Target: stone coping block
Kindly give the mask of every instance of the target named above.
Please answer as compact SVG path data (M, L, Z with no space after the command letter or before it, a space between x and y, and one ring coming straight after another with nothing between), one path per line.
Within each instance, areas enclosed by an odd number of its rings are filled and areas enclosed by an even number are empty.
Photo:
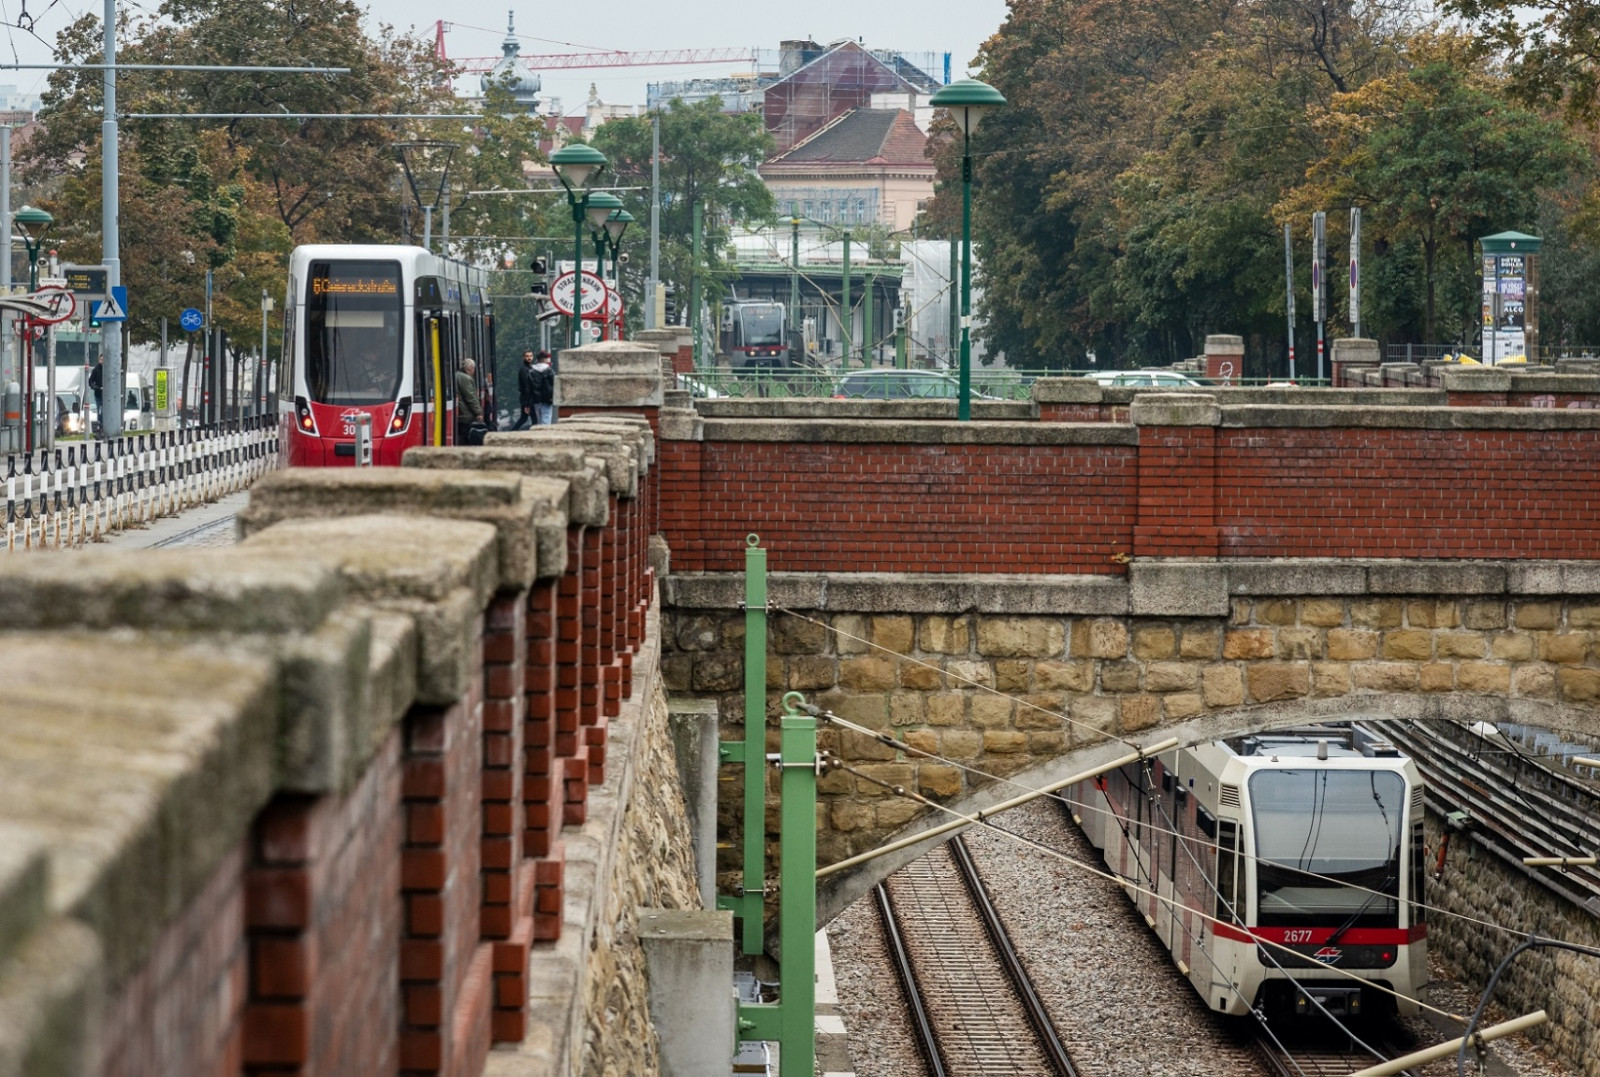
M1103 386L1088 377L1042 377L1035 380L1030 387L1033 401L1040 404L1099 404L1105 399L1102 393Z
M0 822L0 966L7 961L26 937L44 923L48 916L48 848L41 836L12 823Z
M499 585L496 528L489 524L463 520L375 515L332 519L291 519L250 536L243 548L291 552L335 566L353 599L412 617L416 627L416 701L443 706L454 702L467 692L475 671L474 624Z
M619 341L607 341L563 350L560 354L556 387L556 407L632 407L655 408L660 407L663 388L660 361L662 350L658 345Z
M1353 428L1530 430L1600 429L1600 411L1576 409L1558 409L1483 407L1396 407L1295 405L1291 406L1223 406L1221 421L1223 427L1252 428Z
M635 343L655 346L660 354L669 355L675 355L679 345L679 338L677 334L669 330L663 329L647 329L635 333L632 338Z
M655 460L655 439L648 420L641 416L626 416L601 413L582 413L578 416L562 419L556 425L556 429L575 430L604 434L615 433L634 444L637 449L637 465L640 475L646 474Z
M1210 334L1205 337L1204 354L1211 355L1238 356L1244 354L1244 339L1241 335L1223 334Z
M1447 406L1449 397L1444 389L1410 388L1358 388L1234 386L1197 386L1183 388L1182 396L1210 396L1221 405L1314 403L1325 406L1372 407ZM1085 377L1039 378L1032 385L1033 400L1038 404L1130 405L1137 399L1174 393L1170 388L1143 386L1104 386Z
M432 469L503 471L524 475L524 496L533 498L536 507L556 489L546 483L565 483L565 496L550 510L568 518L561 521L562 533L569 522L593 526L603 525L608 519L609 486L603 462L576 448L554 445L491 443L481 447L451 446L409 448L402 458L402 466ZM560 575L543 562L545 547L541 536L539 576Z
M694 410L694 398L690 390L680 389L665 389L663 395L663 409Z
M499 569L498 589L525 590L537 576L535 517L541 506L524 499L522 477L516 473L414 468L351 468L294 468L267 473L253 484L248 506L237 515L239 535L244 539L284 520L309 517L324 518L389 514L483 521L494 526L498 537Z
M303 565L275 554L242 552L236 549L129 551L89 550L79 557L13 557L0 560L0 605L7 630L88 627L117 627L195 632L283 633L306 630L320 624L342 601L342 587L331 567Z
M48 1077L96 1072L100 1021L103 1010L103 972L99 942L87 926L66 917L56 917L23 942L10 961L0 962L0 1074Z
M123 634L33 633L0 635L0 667L35 671L36 675L10 681L2 704L5 734L0 740L0 825L27 833L49 851L49 911L84 921L102 941L110 984L117 984L143 961L162 928L202 887L225 856L235 849L276 787L281 683L277 661L258 644L243 640L188 641Z
M1564 562L1287 559L1275 561L1185 561L1139 560L1130 565L1127 577L1100 575L978 575L770 573L768 577L769 603L775 607L843 612L970 613L1067 615L1226 616L1231 596L1502 595L1600 595L1600 562ZM662 582L663 603L674 609L738 609L744 598L742 573L687 573L667 576Z
M705 419L702 441L869 444L965 444L1030 446L1045 445L1137 445L1137 430L1128 424L958 421L888 422L875 420L739 419Z
M1333 362L1347 364L1355 363L1377 365L1381 364L1381 349L1378 341L1371 338L1352 338L1339 338L1331 342L1330 357Z
M1446 391L1465 392L1505 392L1511 388L1512 376L1510 372L1492 367L1465 367L1450 365L1438 370L1440 384Z
M663 409L660 414L660 436L663 441L703 441L705 421L696 410L691 407L680 410Z
M693 404L705 417L721 419L760 418L850 420L855 419L898 420L956 420L957 402L953 400L900 400L836 399L824 397L739 398L701 398ZM1030 420L1034 418L1033 404L1026 401L974 400L970 401L973 420L986 422Z
M1510 381L1509 391L1515 393L1545 393L1590 394L1600 395L1600 374L1572 371L1529 370L1525 371L1508 372Z
M1221 417L1221 407L1212 397L1202 394L1174 393L1158 393L1139 395L1131 405L1130 420L1136 426L1176 427L1183 426L1217 426Z
M1076 615L1112 615L1128 613L1128 586L1119 576L1063 575L1035 576L984 574L930 576L917 574L809 574L773 573L768 576L769 604L786 608L854 612L897 611L911 613L1024 613ZM683 609L736 609L743 601L743 577L741 573L677 574L664 579L663 600L667 606Z
M625 437L622 432L586 429L577 424L563 422L548 426L538 426L528 430L490 433L486 438L485 448L507 448L524 445L553 445L580 451L588 457L602 460L610 494L631 499L638 495L640 444Z

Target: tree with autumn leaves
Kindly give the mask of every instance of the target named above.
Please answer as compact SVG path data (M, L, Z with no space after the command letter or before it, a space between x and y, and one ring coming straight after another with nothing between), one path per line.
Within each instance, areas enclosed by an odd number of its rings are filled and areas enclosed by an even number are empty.
M1128 365L1171 361L1199 352L1206 333L1243 333L1252 374L1281 372L1285 333L1282 225L1289 222L1296 236L1300 330L1307 333L1310 213L1328 211L1333 278L1342 278L1343 223L1352 204L1363 207L1366 250L1363 331L1390 340L1456 339L1475 307L1472 248L1479 235L1508 228L1534 231L1580 204L1590 158L1569 131L1523 96L1482 42L1397 17L1389 5L1294 0L1181 2L1174 0L1013 0L1006 25L982 47L982 76L1009 98L976 132L975 229L982 264L987 344L1017 366L1081 367L1089 350ZM953 142L934 137L942 184L927 226L947 229L961 198ZM1547 245L1546 267L1557 269L1570 252Z

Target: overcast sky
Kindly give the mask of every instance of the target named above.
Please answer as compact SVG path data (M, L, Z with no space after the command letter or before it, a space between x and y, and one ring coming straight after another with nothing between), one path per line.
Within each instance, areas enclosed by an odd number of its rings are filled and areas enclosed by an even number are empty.
M1007 14L1004 0L971 0L950 4L888 0L816 0L795 6L643 0L610 0L603 4L526 3L470 4L440 0L387 0L368 9L384 21L400 27L414 27L431 39L438 18L456 16L446 32L446 50L452 58L498 55L509 10L516 10L516 26L524 55L613 49L631 51L673 49L752 48L775 51L781 39L807 37L824 44L843 38L859 38L868 47L915 53L952 53L953 78L963 77L980 44L997 30ZM606 103L643 105L648 82L720 76L748 69L748 64L549 71L542 73L544 95L560 97L566 113L580 108L593 82ZM0 63L47 63L55 33L85 11L102 12L104 3L81 0L0 0L0 21L8 24L0 44ZM43 87L45 72L0 70L0 84L14 84L24 92L36 92ZM23 10L35 21L35 38L14 26ZM134 4L134 10L154 10L157 0Z

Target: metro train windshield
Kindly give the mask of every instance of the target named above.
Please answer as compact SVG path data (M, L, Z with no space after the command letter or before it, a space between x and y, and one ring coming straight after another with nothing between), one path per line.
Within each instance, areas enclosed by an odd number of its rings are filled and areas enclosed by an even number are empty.
M1401 832L1405 787L1402 777L1391 771L1323 769L1263 769L1250 777L1249 784L1256 847L1257 925L1264 926L1345 925L1356 927L1398 926Z
M371 405L396 400L403 372L402 344L403 308L400 268L398 262L338 262L318 261L311 263L306 294L306 375L312 400L332 405Z
M781 306L775 305L745 306L739 309L745 346L774 346L783 344L783 312Z

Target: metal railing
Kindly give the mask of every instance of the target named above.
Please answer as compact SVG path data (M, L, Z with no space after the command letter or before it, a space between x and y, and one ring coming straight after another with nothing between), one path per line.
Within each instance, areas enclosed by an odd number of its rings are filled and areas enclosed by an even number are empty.
M787 370L765 371L704 371L678 376L679 387L698 399L831 397L839 395L839 383L862 367L844 371ZM1039 378L1086 377L1108 378L1113 375L1123 375L1121 382L1101 381L1108 386L1184 392L1184 387L1143 384L1138 377L1147 371L1064 370L973 370L970 385L979 398L1026 402L1031 400L1032 383ZM1331 385L1331 378L1298 377L1292 382L1283 377L1231 378L1227 384L1236 387L1314 387ZM1175 371L1203 388L1214 384L1202 375L1187 371ZM953 370L932 371L954 380Z
M278 428L276 416L260 416L199 428L66 444L48 452L8 455L5 473L5 527L0 546L5 552L67 548L86 544L114 532L143 525L245 488L260 475L277 467Z

